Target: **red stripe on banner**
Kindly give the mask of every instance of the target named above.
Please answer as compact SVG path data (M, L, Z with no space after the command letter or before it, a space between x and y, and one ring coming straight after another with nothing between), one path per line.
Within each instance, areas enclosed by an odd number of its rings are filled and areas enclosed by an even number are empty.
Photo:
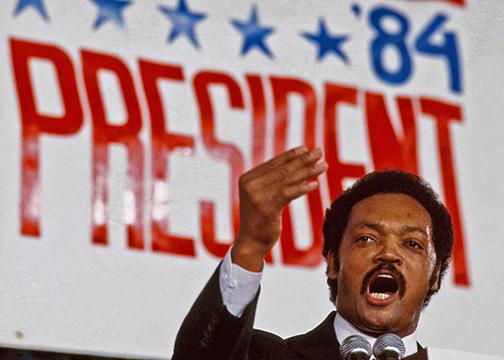
M455 5L463 7L465 7L465 0L406 0L409 1L431 1L446 2Z
M454 278L454 282L459 285L466 286L470 286L469 272L466 254L466 250L464 237L462 215L458 195L454 162L453 150L449 128L449 123L453 121L461 122L463 120L461 107L455 104L451 104L433 99L422 97L420 100L421 111L425 114L432 116L436 123L439 152L439 159L441 167L441 176L445 202L448 209L452 217L454 232L453 264Z

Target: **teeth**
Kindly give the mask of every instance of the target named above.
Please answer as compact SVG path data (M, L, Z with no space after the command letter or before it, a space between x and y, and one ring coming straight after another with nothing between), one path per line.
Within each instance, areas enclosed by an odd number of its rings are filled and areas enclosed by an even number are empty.
M387 278L393 279L393 276L392 276L388 274L381 274L376 277Z
M370 293L371 297L378 300L384 300L388 299L391 295L386 293Z

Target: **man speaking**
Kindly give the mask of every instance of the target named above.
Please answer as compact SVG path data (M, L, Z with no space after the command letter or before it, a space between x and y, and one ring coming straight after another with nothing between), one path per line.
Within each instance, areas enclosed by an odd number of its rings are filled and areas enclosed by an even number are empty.
M337 308L322 323L309 332L285 340L271 333L253 329L254 316L265 258L280 236L282 209L291 201L314 190L318 184L315 179L327 169L320 149L309 150L303 146L286 152L244 174L240 180L240 228L234 244L198 298L184 321L176 339L173 360L195 359L277 360L300 359L318 360L329 359L397 359L415 354L420 348L416 339L416 330L421 313L432 295L439 290L441 280L450 259L453 240L453 232L449 213L429 186L416 176L399 171L374 172L363 177L338 197L327 211L323 228L324 240L323 254L327 262L327 280L330 290L330 298Z

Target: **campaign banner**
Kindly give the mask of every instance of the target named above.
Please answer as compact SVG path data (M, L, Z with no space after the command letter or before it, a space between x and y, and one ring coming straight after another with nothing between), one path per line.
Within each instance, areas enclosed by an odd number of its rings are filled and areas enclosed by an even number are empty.
M170 358L177 330L195 298L231 244L239 226L238 182L242 173L273 156L298 145L322 148L330 169L319 178L319 188L284 209L282 238L266 261L256 326L288 337L314 327L333 308L325 281L325 262L321 255L323 214L333 199L356 179L375 169L397 168L423 176L439 194L452 216L455 234L454 257L441 289L424 312L419 329L420 342L425 346L492 354L504 353L500 337L504 314L501 308L504 245L499 238L503 209L504 148L501 142L504 126L500 120L504 95L503 43L504 5L498 0L475 1L461 0L276 1L172 0L8 0L0 2L0 123L2 129L0 147L0 346L96 355Z

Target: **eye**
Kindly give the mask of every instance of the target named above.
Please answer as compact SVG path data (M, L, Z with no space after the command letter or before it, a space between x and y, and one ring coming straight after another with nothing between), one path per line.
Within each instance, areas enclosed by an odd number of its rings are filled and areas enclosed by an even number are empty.
M355 241L358 243L370 243L375 241L375 239L367 235L360 235L362 236L358 236Z
M418 241L409 239L411 240L409 240L406 241L406 246L408 246L410 248L417 250L423 250L424 248Z

